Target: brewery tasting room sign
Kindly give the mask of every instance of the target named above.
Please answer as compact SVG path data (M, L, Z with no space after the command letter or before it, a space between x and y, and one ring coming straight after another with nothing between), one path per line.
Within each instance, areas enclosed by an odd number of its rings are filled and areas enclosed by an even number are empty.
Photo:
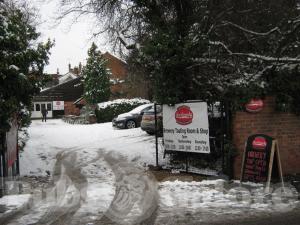
M272 146L272 140L274 139L268 136L264 135L257 134L259 135L253 135L248 138L245 149L243 162L242 175L242 181L261 182L267 182L270 153Z
M273 174L274 169L275 171L283 183L282 169L280 156L278 142L273 138L263 134L256 134L248 137L246 144L243 157L241 173L241 181L262 182L267 182L267 185L269 185Z
M256 113L262 111L262 110L264 106L264 104L263 100L259 99L251 99L245 106L246 111L252 113Z
M53 110L64 110L64 101L53 101Z
M209 130L207 108L207 103L203 102L190 102L188 103L182 103L171 106L167 105L163 105L163 131L164 145L166 150L175 151L187 152L202 153L210 153L209 138Z

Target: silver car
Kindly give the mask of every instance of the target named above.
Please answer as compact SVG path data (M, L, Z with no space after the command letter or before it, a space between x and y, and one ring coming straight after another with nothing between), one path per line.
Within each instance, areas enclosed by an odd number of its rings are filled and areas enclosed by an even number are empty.
M135 128L140 126L143 114L150 109L153 105L153 103L149 103L151 104L145 104L137 107L130 111L126 113L121 114L114 118L113 118L112 122L112 126L118 128L125 129L123 128L128 129Z

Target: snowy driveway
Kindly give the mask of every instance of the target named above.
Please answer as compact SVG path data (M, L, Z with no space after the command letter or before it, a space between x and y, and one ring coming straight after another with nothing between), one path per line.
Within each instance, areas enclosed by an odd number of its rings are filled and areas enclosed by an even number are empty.
M111 123L88 125L71 125L58 120L50 120L46 123L34 120L29 129L29 139L21 156L21 174L27 176L43 176L50 172L53 177L53 187L43 191L45 196L41 193L35 194L33 207L23 215L8 224L112 224L116 223L131 224L149 219L156 210L158 205L158 190L155 178L146 173L146 165L154 162L155 157L154 138L139 129L125 130L116 130L112 128Z
M88 225L101 224L105 225L114 224L144 224L149 225L172 224L208 224L231 220L240 221L246 217L258 218L262 216L271 216L279 212L288 211L298 207L294 197L291 201L284 202L279 198L276 191L270 195L265 195L260 185L249 184L241 188L236 182L230 183L220 180L205 180L201 182L192 181L192 176L185 179L193 182L170 181L158 182L147 170L147 164L154 164L155 156L154 138L138 129L124 130L114 130L110 123L90 125L71 125L58 120L50 120L46 123L34 120L29 129L29 139L24 151L21 156L21 174L29 176L44 176L50 172L53 182L48 188L32 190L33 196L32 203L28 210L21 212L5 224L17 224ZM161 151L159 159L162 159Z
M113 129L111 123L88 125L73 125L65 123L60 120L50 120L46 123L38 121L33 121L28 131L30 138L27 143L24 152L21 156L21 175L46 175L46 171L52 171L56 158L56 154L62 151L78 151L83 153L86 152L86 155L97 155L99 148L104 152L114 153L117 155L121 155L129 161L135 161L143 167L145 163L154 164L155 156L154 137L148 135L139 128L130 130L117 130Z

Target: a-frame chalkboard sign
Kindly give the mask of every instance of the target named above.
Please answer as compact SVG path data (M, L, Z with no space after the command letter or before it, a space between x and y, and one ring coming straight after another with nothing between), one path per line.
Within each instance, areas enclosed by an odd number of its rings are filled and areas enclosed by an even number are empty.
M251 181L252 182L266 182L266 190L268 190L272 177L278 177L283 184L282 168L281 163L278 141L269 136L262 134L256 134L249 137L248 138L246 143L242 161L241 176L241 182Z

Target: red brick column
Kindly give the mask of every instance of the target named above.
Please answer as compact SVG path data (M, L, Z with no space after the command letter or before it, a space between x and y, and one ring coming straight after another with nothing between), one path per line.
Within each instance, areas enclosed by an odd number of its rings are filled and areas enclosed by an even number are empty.
M300 116L290 113L279 112L275 111L275 100L271 97L267 97L264 101L264 107L262 111L257 113L237 112L233 117L233 142L238 150L238 155L235 159L234 168L234 176L236 179L240 178L241 163L245 142L250 135L260 133L268 135L278 140L281 157L283 173L285 174L300 173Z

